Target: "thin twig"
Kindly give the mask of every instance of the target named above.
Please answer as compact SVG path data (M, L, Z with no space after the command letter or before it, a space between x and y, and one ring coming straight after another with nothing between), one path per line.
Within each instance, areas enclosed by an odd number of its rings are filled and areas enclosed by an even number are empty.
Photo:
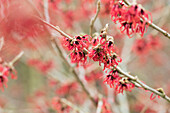
M36 18L38 19L45 24L50 27L59 32L61 35L70 39L74 39L73 38L61 30L58 26L56 27L53 25L38 17ZM87 52L88 52L88 50L84 48L84 51Z
M163 34L165 36L170 39L170 34L166 31L162 29L153 23L150 22L149 24L150 26L151 27L156 30Z
M164 36L170 39L170 33L169 33L156 25L150 21L149 21L145 23L149 25L149 26L163 34ZM132 4L127 0L122 0L124 1L126 5L130 6Z
M136 83L140 85L143 89L147 90L154 93L154 94L158 95L163 98L169 102L170 102L170 98L166 95L165 94L160 92L155 89L152 88L141 81L136 77L135 77L124 71L119 67L117 65L116 69L119 73L127 77ZM138 85L136 86L139 87Z
M164 25L165 24L167 20L169 15L168 15L170 11L170 7L168 6L167 6L163 8L161 12L161 15L163 12L163 14L158 24L160 27ZM152 30L151 33L151 35L152 33L154 37L155 36L160 32ZM160 19L160 16L159 17Z
M50 19L48 9L48 0L44 0L44 12L45 18L47 22L50 22Z
M23 56L24 52L22 51L8 64L11 66L15 65L13 64L15 63Z
M61 35L66 37L70 39L74 39L73 38L61 30L60 29L59 27L55 27L55 26L49 23L38 17L36 18L38 19L42 22L55 30L61 34Z
M100 4L101 4L100 0L98 0L97 5L97 11L95 15L91 20L90 25L90 29L89 33L90 31L90 36L92 36L92 32L94 24L97 18L100 11Z
M44 17L42 15L36 7L32 0L26 0L27 3L32 6L33 9L37 14L38 15L41 17Z

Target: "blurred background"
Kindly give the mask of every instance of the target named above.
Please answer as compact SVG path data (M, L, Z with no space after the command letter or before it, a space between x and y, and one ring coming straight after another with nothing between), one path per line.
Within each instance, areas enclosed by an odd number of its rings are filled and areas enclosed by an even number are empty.
M62 51L69 62L69 51L65 50L61 43L63 43L62 36L56 31L43 25L44 24L35 18L39 17L55 26L59 26L63 31L71 36L89 34L90 22L96 13L97 4L97 0L0 0L0 38L4 40L4 44L0 52L0 56L4 61L9 62L20 52L24 50L24 55L15 65L17 72L18 79L16 80L9 79L8 86L4 92L0 91L0 113L66 113L70 111L70 113L78 113L73 107L69 107L65 104L56 102L56 100L63 98L69 101L86 113L96 113L96 108L95 107L74 77L74 74L71 68L66 64L65 59L60 55L60 51L50 41L55 38L57 41L59 46L63 48ZM119 24L115 24L111 19L110 12L110 0L101 0L101 9L94 25L93 33L98 32L108 23L109 25L109 29L108 34L114 37L115 45L117 46L118 54L123 60L119 66L126 71L135 76L136 75L145 83L154 88L163 88L166 94L170 96L170 44L170 40L160 33L153 29L149 28L142 39L138 34L131 38L129 38L126 34L122 34L119 29ZM124 92L124 94L115 95L114 90L107 85L103 83L104 78L106 74L102 70L98 63L90 61L85 67L81 66L77 67L76 64L71 64L90 93L97 101L99 93L105 101L105 106L102 107L102 113L170 113L170 104L162 99L157 98L154 100L150 100L151 93L135 87L131 92ZM131 0L130 3L136 2L144 7L147 11L151 12L154 23L170 33L170 0ZM140 51L138 48L140 44L139 40L142 40L153 45L151 49L145 48Z

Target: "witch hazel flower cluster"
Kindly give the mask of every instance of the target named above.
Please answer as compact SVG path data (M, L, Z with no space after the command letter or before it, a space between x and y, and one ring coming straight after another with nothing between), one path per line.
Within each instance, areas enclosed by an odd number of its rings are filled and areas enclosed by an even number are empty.
M88 56L90 60L91 60L99 62L99 66L103 66L103 71L108 72L106 71L111 70L104 80L104 83L107 83L111 88L115 88L116 92L119 93L123 93L124 90L129 91L134 88L134 84L130 83L128 79L129 78L121 77L119 76L117 70L116 72L115 68L122 60L116 53L116 48L115 46L113 37L107 35L108 24L106 24L105 28L102 29L100 34L95 34L95 36L89 42L89 40L91 37L87 35L80 37L82 36L75 36L73 39L64 37L64 43L63 43L66 48L71 51L70 56L72 64L73 63L80 63L80 62L84 64L86 63Z
M139 33L141 36L142 38L148 26L146 23L149 21L150 22L152 22L151 14L147 11L142 8L141 6L136 4L137 5L132 5L128 6L122 1L113 0L111 3L111 8L112 6L111 13L111 19L112 19L114 23L119 23L120 25L120 29L121 33L126 33L130 38L134 36L135 33Z
M112 69L111 70L108 75L107 74L104 80L104 83L107 83L110 87L111 88L115 88L116 93L122 93L123 95L123 91L130 91L135 87L133 83L129 82L128 78L122 77L119 76L117 71L116 71L114 67L116 67L122 60L116 53L116 49L114 43L113 37L109 36L107 36L107 26L100 32L102 33L98 36L93 38L92 42L91 40L92 48L90 49L89 56L90 58L95 61L98 61L100 66L101 66L102 63L104 66L103 71L107 69L108 70Z
M86 49L88 49L90 44L89 40L90 36L86 35L82 36L75 36L75 37L71 39L67 37L62 38L64 39L64 46L70 51L72 52L70 54L71 60L72 63L77 63L78 65L81 64L85 64L87 60L87 53L84 49L88 50Z
M63 39L64 41L63 45L70 51L71 51L70 56L72 64L73 63L77 63L79 67L79 64L86 64L87 60L87 56L88 57L94 61L98 61L100 66L103 62L104 66L104 71L107 67L108 69L112 66L118 65L119 61L120 63L122 59L115 53L116 51L116 46L115 48L113 37L109 36L106 35L106 30L102 30L100 35L95 37L92 39L91 36L87 35L81 36L76 36L73 38L64 37ZM90 41L91 38L92 40Z
M21 57L24 53L25 52L20 52L13 60L8 63L6 62L0 57L0 90L3 91L4 91L4 87L8 88L7 87L7 84L9 76L11 76L11 79L17 79L17 72L14 67L14 63L21 58Z
M109 69L114 66L117 66L122 60L116 53L116 46L115 48L113 37L109 36L107 36L107 32L106 28L107 30L106 26L101 32L102 33L98 36L94 37L92 41L91 40L92 48L90 49L89 56L93 61L98 61L100 66L101 66L102 63L104 65L104 69L102 70Z
M114 88L117 94L118 93L122 93L122 95L124 91L131 91L135 86L133 83L129 82L128 78L122 77L119 76L117 70L111 70L108 75L107 74L104 80L104 83L108 84L110 87L110 88Z

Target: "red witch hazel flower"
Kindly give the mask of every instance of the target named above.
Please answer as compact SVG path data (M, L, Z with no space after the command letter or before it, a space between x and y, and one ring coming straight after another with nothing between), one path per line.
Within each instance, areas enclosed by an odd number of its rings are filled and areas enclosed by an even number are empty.
M154 100L157 96L160 100L160 96L153 93L151 93L150 98L150 100ZM165 95L165 93L163 89L161 88L160 88L156 89L156 90L164 95Z
M120 79L121 79L118 74L116 70L111 70L113 71L110 71L108 75L105 77L104 82L105 83L106 83L111 87L109 88L114 88L115 85L118 84Z
M90 36L86 35L82 36L83 37L79 36L75 36L73 39L70 39L66 37L62 38L64 39L64 41L63 45L69 50L77 49L78 50L83 50L84 48L87 49L88 49L88 48L90 44L89 40Z
M66 38L64 36L64 44L63 44L68 50L72 50L71 54L70 52L71 62L74 63L78 63L79 66L79 63L84 64L85 64L87 60L87 53L84 49L88 50L86 49L88 49L90 44L89 40L90 36L86 35L83 36L76 36L72 39Z
M122 95L124 90L127 91L131 91L131 88L132 90L135 86L133 83L129 82L127 78L122 78L122 79L118 81L120 82L116 85L115 89L117 93L122 93Z
M127 78L123 78L119 77L118 72L115 70L111 70L113 71L110 71L108 75L105 77L104 82L105 83L106 83L111 87L109 88L114 88L117 93L122 93L122 95L124 90L127 91L132 91L130 90L134 88L134 84L129 82Z
M14 70L10 70L12 69L6 66L2 66L4 65L0 64L0 88L3 92L4 90L4 86L7 87L8 77L10 74L12 79L16 79L16 76L11 72Z
M105 68L109 68L115 66L117 66L120 61L121 63L122 59L120 57L115 54L114 54L110 56L109 55L109 59L107 56L102 59L104 59L103 63L104 65L104 69L102 70L105 70Z
M157 95L154 95L154 93L151 93L150 98L150 100L154 100L155 99ZM159 100L160 98L160 96L158 95Z
M103 64L102 63L104 64L104 68L103 70L105 70L107 68L114 67L112 66L117 66L120 61L121 63L122 59L119 57L118 56L115 52L116 52L116 51L114 43L113 37L109 36L106 36L106 31L102 30L104 31L101 31L101 35L99 36L97 36L93 38L91 44L92 42L92 47L89 52L89 57L95 61L99 61L99 65Z
M80 63L85 64L87 60L86 53L83 51L74 51L70 53L71 61L73 63L77 63L82 62Z
M136 33L138 33L143 37L145 31L148 26L146 23L149 21L152 21L151 16L149 12L143 9L138 5L135 5L127 6L122 2L116 1L116 0L112 2L111 17L115 24L116 22L120 23L120 29L122 33L125 32L126 32L126 33L130 38Z
M62 43L64 47L68 50L73 50L74 46L73 45L72 39L66 38L68 37L64 37L61 39L63 39Z

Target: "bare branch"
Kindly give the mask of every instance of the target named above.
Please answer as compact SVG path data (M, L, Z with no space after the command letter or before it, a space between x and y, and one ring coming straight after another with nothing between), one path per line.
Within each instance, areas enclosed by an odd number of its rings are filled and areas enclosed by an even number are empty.
M55 27L55 26L49 23L38 17L36 18L38 19L45 24L52 28L58 32L63 36L67 37L67 38L71 39L73 38L61 30L60 29L59 27Z
M60 50L62 49L58 46L58 44L54 38L53 37L52 41L55 45L59 52L59 54L64 60L67 66L71 68L69 69L73 72L73 76L74 75L76 79L79 83L87 95L93 103L96 107L96 103L94 99L90 94L88 90L87 90L85 86L82 82L75 70L70 64L65 57L63 53L64 52Z
M97 106L95 101L93 97L91 96L89 92L86 88L84 84L82 82L75 70L70 64L66 58L65 57L62 50L61 49L58 45L57 40L56 42L55 38L53 38L51 39L52 45L53 43L58 50L59 54L63 59L67 66L71 68L69 69L73 72L73 76L74 75L76 79L79 83L81 86L83 90L87 95L95 106ZM50 27L60 33L61 35L70 39L74 39L73 38L61 30L60 29L59 27L55 27L55 26L42 19L38 17L35 17L46 25Z
M8 64L11 66L15 65L13 64L15 63L23 56L24 52L22 51Z
M142 87L144 89L154 93L154 94L158 95L163 98L169 102L170 102L170 98L166 95L164 94L166 93L162 93L158 91L157 90L152 88L141 81L136 77L138 76L135 77L131 75L126 72L124 72L121 68L117 66L118 67L115 67L118 72L123 75L131 79L131 81L135 82L135 83L139 84L139 85L134 84L138 87L139 87L140 84L140 87Z
M100 11L100 5L101 3L100 2L102 1L98 0L97 5L97 11L95 15L91 20L90 25L90 29L89 33L90 31L90 36L92 36L92 32L94 24L97 18Z

